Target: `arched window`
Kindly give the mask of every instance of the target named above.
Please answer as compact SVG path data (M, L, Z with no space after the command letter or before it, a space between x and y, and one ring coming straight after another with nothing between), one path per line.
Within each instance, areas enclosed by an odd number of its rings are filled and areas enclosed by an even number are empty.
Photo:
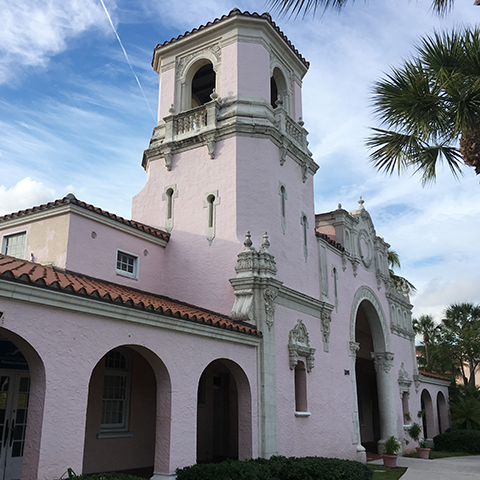
M105 432L120 431L128 431L128 418L130 394L130 360L126 352L120 349L114 349L107 353L105 357L105 367L103 391L101 419L101 431Z
M303 235L303 247L304 251L305 261L307 261L308 255L308 219L305 213L302 212L301 220Z
M295 412L308 412L307 403L307 385L306 370L305 365L303 361L299 360L296 366L294 371L295 383Z
M173 197L174 191L172 188L168 188L166 192L165 191L167 203L166 212L166 218L167 220L171 220L173 216Z
M285 234L286 228L286 206L287 194L285 185L281 182L279 182L279 188L278 193L280 197L280 204L281 222L283 233L284 234Z
M216 206L220 203L220 199L218 195L218 191L213 191L205 194L204 206L207 210L207 238L208 239L210 246L215 236L215 226L216 210Z
M287 85L287 83L283 74L279 68L275 67L272 74L270 81L270 101L272 108L276 108L281 106L290 114L290 97Z
M207 63L198 69L193 77L191 87L191 108L197 107L211 101L210 95L212 94L216 84L216 77L215 72L211 63Z
M173 229L174 223L174 200L178 195L178 191L175 183L174 185L170 185L165 187L164 194L163 192L162 199L166 202L165 209L165 228L169 233Z

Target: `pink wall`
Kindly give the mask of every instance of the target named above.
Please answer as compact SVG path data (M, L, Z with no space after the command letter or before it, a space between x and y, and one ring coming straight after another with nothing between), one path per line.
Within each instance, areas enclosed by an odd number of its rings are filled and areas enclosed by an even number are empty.
M169 110L172 104L175 104L175 70L176 69L172 68L164 72L163 71L159 77L159 93L158 116L158 122L162 121L164 117L170 115Z
M100 359L111 349L123 345L138 345L152 352L163 361L170 376L172 388L171 393L172 417L169 447L171 473L178 467L196 463L196 400L198 383L201 373L209 363L218 358L227 358L238 364L248 377L251 387L253 452L258 452L257 409L257 369L255 348L214 338L216 329L212 327L212 338L176 332L152 326L141 325L88 314L83 314L30 304L22 304L12 300L7 300L1 304L4 312L4 328L15 332L29 342L44 362L46 375L45 405L43 415L43 426L39 448L40 461L38 479L59 478L69 467L78 473L82 471L87 408L88 388L93 370ZM195 351L195 362L185 353ZM128 311L119 307L120 311L128 318ZM182 326L189 323L178 321ZM86 301L94 305L99 303Z

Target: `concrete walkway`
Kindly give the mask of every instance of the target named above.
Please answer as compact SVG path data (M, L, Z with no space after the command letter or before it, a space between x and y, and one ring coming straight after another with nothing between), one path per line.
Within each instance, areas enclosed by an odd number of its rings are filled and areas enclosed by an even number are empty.
M402 467L408 467L407 472L400 478L403 480L480 480L480 456L466 456L464 457L455 457L431 460L403 457L398 457L397 466ZM383 465L383 459L368 462L377 465Z

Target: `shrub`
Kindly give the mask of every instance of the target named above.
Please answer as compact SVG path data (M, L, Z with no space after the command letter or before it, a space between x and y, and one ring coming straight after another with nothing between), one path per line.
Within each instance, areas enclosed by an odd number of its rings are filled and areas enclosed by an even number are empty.
M384 446L384 450L385 454L390 455L397 455L401 448L401 445L397 438L393 435L386 439Z
M364 465L354 461L317 457L303 457L303 458L275 456L268 459L257 459L242 461L230 460L215 464L203 464L177 469L177 480L346 480L372 480L372 472Z
M457 452L461 451L467 453L480 454L480 430L457 430L453 429L437 436L433 438L436 451L437 450L444 451L453 451Z
M119 473L112 472L108 473L93 474L91 475L87 474L83 474L78 476L74 474L70 474L68 478L74 480L146 480L132 475L125 474Z

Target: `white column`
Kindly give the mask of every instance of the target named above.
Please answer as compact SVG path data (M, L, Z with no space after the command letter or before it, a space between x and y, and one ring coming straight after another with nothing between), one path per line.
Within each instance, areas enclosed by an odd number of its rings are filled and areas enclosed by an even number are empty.
M352 441L355 446L356 444L357 461L366 464L367 459L365 447L361 444L361 440L358 405L358 398L356 376L356 358L357 352L360 348L360 344L351 340L349 343L349 354L352 359L351 376L352 381L353 397L354 402L352 418L353 424L353 436Z
M381 433L381 438L378 443L379 452L383 452L383 446L386 439L392 435L398 438L397 417L394 392L394 380L391 372L394 361L394 354L390 352L372 352L371 356L373 360L376 373Z

